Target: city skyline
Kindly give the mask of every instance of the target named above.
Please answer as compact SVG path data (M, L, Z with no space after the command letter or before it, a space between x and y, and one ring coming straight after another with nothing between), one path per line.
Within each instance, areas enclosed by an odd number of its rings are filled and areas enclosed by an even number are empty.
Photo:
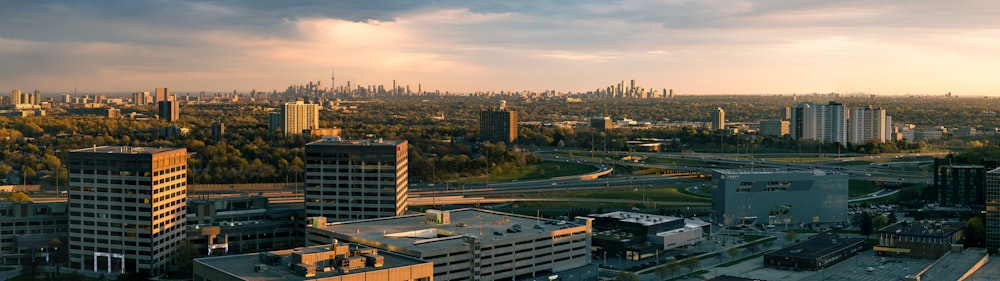
M643 1L554 3L550 2L510 2L422 1L390 2L278 3L265 1L207 2L75 3L66 1L38 2L27 1L7 4L0 15L0 89L40 90L44 93L101 92L131 92L166 85L178 91L281 91L290 84L319 80L327 88L333 69L338 85L389 85L394 79L400 85L460 93L480 91L534 91L587 92L633 78L643 87L674 90L680 95L850 93L940 95L949 92L959 96L997 95L1000 82L990 76L1000 63L996 36L1000 4L984 1L953 3L930 1L853 2L749 1Z

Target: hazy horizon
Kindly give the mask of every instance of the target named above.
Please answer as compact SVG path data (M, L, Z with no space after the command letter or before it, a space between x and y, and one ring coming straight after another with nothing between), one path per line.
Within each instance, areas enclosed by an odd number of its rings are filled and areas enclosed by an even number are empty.
M284 90L289 85L318 81L329 87L331 72L335 71L336 85L397 85L462 94L480 91L527 91L587 92L635 79L637 86L659 90L672 88L677 95L803 95L829 92L932 96L950 93L959 97L1000 95L1000 80L992 76L1000 67L1000 17L1000 2L982 1L947 2L933 1L764 1L736 0L700 1L510 1L498 2L442 1L349 1L321 2L225 1L181 1L105 1L93 3L66 1L13 1L0 10L0 91L41 89L45 93L85 93L150 91L157 87L167 87L178 93Z

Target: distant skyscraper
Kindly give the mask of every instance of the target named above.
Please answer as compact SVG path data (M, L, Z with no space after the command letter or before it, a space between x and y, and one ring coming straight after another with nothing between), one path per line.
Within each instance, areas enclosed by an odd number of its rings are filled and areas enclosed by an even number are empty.
M162 101L158 102L158 113L160 117L169 122L175 121L179 119L179 102L175 101L168 100L166 101Z
M302 101L297 101L293 103L285 103L282 107L278 120L271 119L272 129L281 130L284 135L297 134L302 134L302 130L317 128L319 127L319 104L307 104ZM273 126L278 125L278 129ZM279 122L276 124L272 121Z
M986 175L986 207L985 205L986 219L985 223L986 229L986 246L994 252L1000 250L1000 167L989 171Z
M482 140L493 142L505 142L508 144L512 143L517 137L517 112L506 110L506 101L501 101L500 106L495 108L491 108L480 112L480 136Z
M132 95L132 100L134 105L144 105L146 101L146 96L148 96L148 92L134 92Z
M408 144L406 140L394 141L370 140L356 141L344 140L335 136L325 136L322 140L310 143L305 146L305 199L306 213L308 217L321 216L333 221L342 221L397 216L406 211L408 204Z
M10 104L13 106L15 106L22 103L21 98L21 93L19 90L15 89L14 88L11 92L11 97Z
M225 124L221 121L217 122L216 122L211 125L211 134L213 138L217 141L221 139L224 136L225 132Z
M116 119L121 118L121 110L117 108L113 108L113 107L107 109L106 117L109 119Z
M155 88L155 95L152 97L154 98L153 103L157 103L161 101L166 101L170 93L168 88Z
M848 141L854 144L862 144L869 141L873 141L877 143L882 143L886 141L886 111L881 108L875 108L870 106L866 106L852 110L849 119L849 128Z
M32 104L36 105L41 104L41 98L40 91L36 89L33 93Z
M719 130L725 129L725 112L721 107L717 107L716 109L712 111L711 119L712 123L712 129Z
M70 267L81 271L104 272L132 272L147 271L155 277L169 269L175 251L185 239L187 181L186 177L188 152L183 148L164 148L104 146L70 151L68 156L69 184L69 249Z

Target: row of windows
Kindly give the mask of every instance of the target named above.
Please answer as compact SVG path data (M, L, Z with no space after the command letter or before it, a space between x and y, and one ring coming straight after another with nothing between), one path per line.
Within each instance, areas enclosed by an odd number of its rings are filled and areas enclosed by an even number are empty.
M70 177L69 180L70 183L98 183L103 184L126 185L151 186L151 182L147 180L133 180L107 179L99 178L101 179L88 178ZM92 190L86 190L89 191L94 191Z
M173 167L156 171L152 174L155 176L158 176L179 171L182 171L186 169L186 165L182 165L182 166Z
M31 221L26 221L6 222L0 223L0 226L4 227L25 226L32 226L49 225L53 225L57 223L57 220L37 220L40 218L36 218ZM3 228L0 228L0 233L3 233Z
M396 202L391 198L394 198L394 194L387 194L379 196L368 196L352 198L346 198L342 196L335 196L331 194L324 197L327 199L321 198L317 198L310 196L306 202L321 203L325 203L330 204L334 203L345 204L352 204L350 203L359 204L373 205L378 204L393 204ZM361 198L375 198L373 199L366 199L362 200ZM335 197L338 199L333 199L330 197Z
M313 175L307 174L305 179L308 181L348 181L359 182L363 181L380 182L395 182L396 178L394 174L390 174L389 176L363 176L340 175L336 176L332 175L323 175L325 176Z
M378 173L393 174L397 171L395 165L379 166L368 166L364 167L358 166L340 166L337 168L330 166L326 167L313 165L307 165L306 170L307 173L358 173L366 174L371 173Z
M65 228L60 226L61 227L35 227L24 229L20 229L12 230L10 229L0 230L0 235L14 235L37 234L45 234L65 232Z
M323 206L323 208L320 208L321 206L310 205L305 209L310 210L338 211L351 212L364 212L368 213L379 212L395 213L395 208L385 208L363 207L365 208L359 207L343 207Z

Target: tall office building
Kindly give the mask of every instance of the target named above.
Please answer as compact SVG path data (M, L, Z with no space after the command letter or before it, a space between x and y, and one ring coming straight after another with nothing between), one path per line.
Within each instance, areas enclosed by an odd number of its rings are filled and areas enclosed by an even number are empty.
M1000 250L1000 168L996 168L986 173L986 219L985 223L986 229L986 246L993 252Z
M818 140L827 143L838 143L845 144L847 140L847 112L843 104L831 101L830 103L817 105L810 102L801 103L797 106L791 109L790 132L791 136L797 139L805 139Z
M406 140L396 141L384 141L380 139L355 141L342 139L335 136L325 136L322 140L310 143L305 146L305 174L306 192L305 196L306 216L311 217L325 217L332 221L342 221L395 216L403 214L408 205L408 144Z
M147 92L134 92L132 95L132 101L134 105L145 105L146 103L147 98L150 94Z
M269 121L272 130L280 130L284 135L297 134L302 134L303 130L319 128L319 104L307 104L300 100L293 103L285 103L281 108L281 112L276 115L273 114L269 116Z
M501 142L512 143L517 137L517 112L507 110L506 105L506 101L501 101L499 106L495 108L491 108L480 112L480 136L482 140L496 143Z
M953 156L949 154L946 158L934 159L934 184L937 188L937 196L938 202L941 206L952 207L983 206L985 202L986 169L985 166L979 165L959 164L953 163Z
M725 129L725 111L720 107L718 107L714 110L713 110L711 115L712 129L719 130Z
M179 102L171 100L166 101L162 101L158 102L158 113L160 117L169 122L175 121L179 119Z
M185 148L167 148L102 146L71 151L68 157L69 183L69 206L70 266L74 269L97 272L132 272L147 271L154 277L168 270L171 259L185 237L185 222L187 191L186 168L188 154Z
M849 120L849 128L848 141L854 144L862 144L871 141L878 143L882 143L886 141L886 110L880 108L876 108L869 105L864 107L854 109L851 112Z
M790 122L785 120L771 119L765 119L760 121L759 127L760 129L759 131L761 135L783 136L789 134L789 126Z
M167 88L155 88L155 93L153 97L154 98L153 102L156 103L167 100L170 94L169 89Z
M11 98L10 105L15 106L22 103L22 98L20 90L14 89L11 92Z

